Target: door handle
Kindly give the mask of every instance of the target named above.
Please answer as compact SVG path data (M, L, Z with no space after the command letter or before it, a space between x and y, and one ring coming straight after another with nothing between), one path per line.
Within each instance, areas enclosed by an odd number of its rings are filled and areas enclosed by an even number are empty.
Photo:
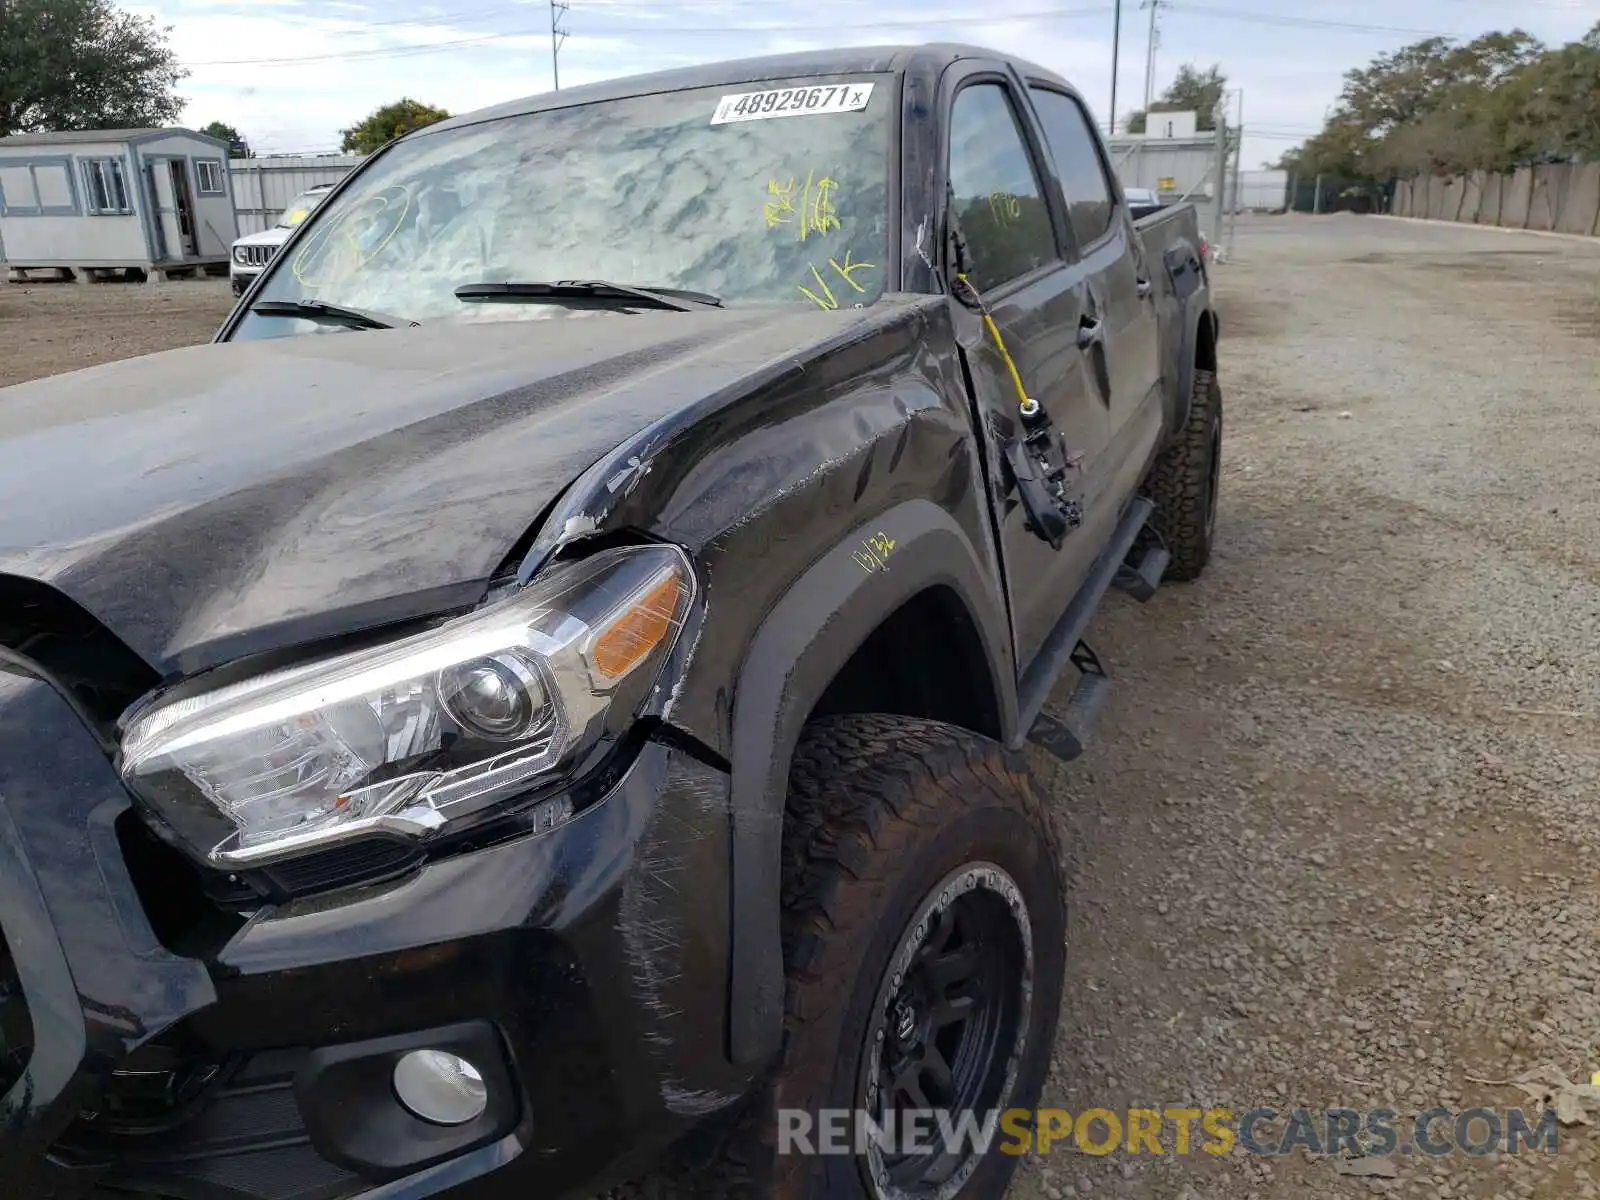
M1140 299L1149 298L1153 290L1153 284L1149 279L1141 278L1136 278L1136 285L1137 294Z
M1077 335L1077 345L1080 350L1086 350L1093 345L1102 341L1104 336L1104 324L1102 319L1086 316L1081 317Z

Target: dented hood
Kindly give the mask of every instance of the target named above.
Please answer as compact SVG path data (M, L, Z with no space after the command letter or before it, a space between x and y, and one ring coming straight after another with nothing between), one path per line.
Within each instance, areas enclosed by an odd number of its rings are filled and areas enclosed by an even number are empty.
M785 308L436 324L416 329L333 333L190 347L0 389L0 572L45 582L79 602L164 675L197 670L234 657L470 604L549 502L590 464L631 434L840 329L862 315Z

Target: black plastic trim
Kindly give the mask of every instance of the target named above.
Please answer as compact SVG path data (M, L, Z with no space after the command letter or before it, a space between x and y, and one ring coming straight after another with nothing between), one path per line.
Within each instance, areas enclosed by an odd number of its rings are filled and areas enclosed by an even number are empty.
M499 1031L489 1022L477 1021L312 1051L295 1077L294 1092L313 1145L326 1159L377 1182L399 1178L503 1138L515 1128L522 1105ZM479 1118L458 1126L437 1125L412 1115L395 1096L392 1080L395 1066L405 1054L426 1048L457 1054L480 1070L488 1091L488 1107Z

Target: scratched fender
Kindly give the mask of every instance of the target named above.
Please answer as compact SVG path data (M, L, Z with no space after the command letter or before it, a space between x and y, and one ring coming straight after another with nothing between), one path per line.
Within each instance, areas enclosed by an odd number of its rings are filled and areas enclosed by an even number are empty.
M730 898L734 915L729 1042L734 1061L755 1061L774 1048L782 993L776 879L787 768L800 727L838 670L878 625L918 594L941 588L970 622L982 651L971 681L995 737L1009 732L1015 721L1015 669L977 442L953 354L932 348L953 346L946 304L920 303L818 348L790 371L774 371L743 396L644 431L591 468L552 512L522 568L527 575L565 542L633 525L690 548L701 564L716 636L700 638L658 713L732 766L733 798Z

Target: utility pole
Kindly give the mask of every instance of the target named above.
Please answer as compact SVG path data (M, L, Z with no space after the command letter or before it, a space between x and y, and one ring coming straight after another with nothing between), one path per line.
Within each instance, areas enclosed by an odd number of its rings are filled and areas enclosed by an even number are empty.
M1140 7L1150 9L1150 20L1147 44L1144 108L1147 114L1154 99L1154 85L1156 50L1159 44L1158 14L1165 0L1143 0Z
M1113 43L1113 57L1111 75L1111 89L1109 135L1115 137L1118 79L1118 71L1120 59L1120 32L1122 5L1121 0L1115 0ZM0 0L0 13L3 13L4 0Z
M1242 180L1242 152L1244 132L1243 119L1243 88L1239 92L1233 183L1230 206L1227 248L1229 260L1233 258L1236 245L1236 232L1241 198Z
M1228 143L1227 126L1227 105L1225 96L1219 99L1214 111L1216 161L1213 169L1214 191L1213 218L1210 233L1210 240L1214 246L1220 246L1224 235L1223 224L1227 186Z
M550 0L551 19L552 67L554 90L559 90L559 75L558 52L568 35L566 30L561 27L560 22L571 6L563 0Z

